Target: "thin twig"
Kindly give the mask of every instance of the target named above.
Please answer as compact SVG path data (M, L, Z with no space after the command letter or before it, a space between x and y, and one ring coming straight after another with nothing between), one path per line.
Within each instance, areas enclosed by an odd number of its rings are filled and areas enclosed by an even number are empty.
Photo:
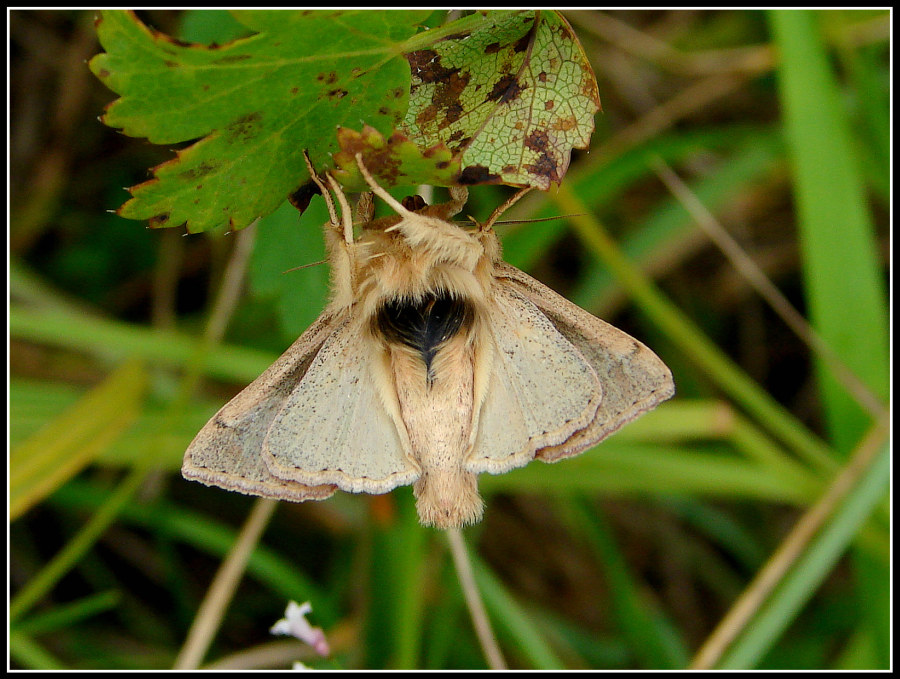
M453 528L446 531L447 537L464 596L472 618L474 627L488 663L490 669L507 669L507 665L496 641L478 589L475 582L470 560L460 530Z
M837 378L861 407L877 418L886 415L886 408L877 397L847 365L768 278L762 270L744 251L693 192L684 183L665 161L657 156L652 162L653 167L660 178L708 236L720 249L735 268L793 331L817 356L827 364Z
M184 644L175 662L175 669L196 668L204 657L243 572L247 561L268 521L276 503L270 500L259 500L247 520L236 542L215 576L200 607ZM203 338L203 352L220 341L237 304L255 238L255 225L251 225L238 233L234 249L223 276L221 287L212 307ZM192 393L200 374L200 370L195 370L186 377L183 393Z
M761 66L770 65L774 62L773 51L769 45L749 46L726 49L713 49L694 52L685 52L673 47L668 43L609 14L595 11L585 12L579 11L566 14L579 27L614 45L621 50L641 59L649 60L661 67L679 74L688 75L743 71L757 71Z
M260 497L256 502L236 541L214 577L194 620L185 642L175 661L174 669L196 669L205 655L244 572L247 563L278 502L274 500Z
M213 344L218 343L222 338L238 302L246 271L253 248L256 231L256 222L238 232L233 251L223 275L221 287L212 309L204 334L204 341Z

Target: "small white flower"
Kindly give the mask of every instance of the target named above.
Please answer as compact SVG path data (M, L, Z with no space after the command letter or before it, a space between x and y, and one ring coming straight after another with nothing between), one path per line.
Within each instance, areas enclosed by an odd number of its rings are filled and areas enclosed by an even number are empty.
M311 626L305 617L313 610L309 601L299 605L295 601L290 601L285 612L285 617L276 622L270 629L270 634L291 635L310 645L320 655L324 657L330 653L329 647L322 628Z

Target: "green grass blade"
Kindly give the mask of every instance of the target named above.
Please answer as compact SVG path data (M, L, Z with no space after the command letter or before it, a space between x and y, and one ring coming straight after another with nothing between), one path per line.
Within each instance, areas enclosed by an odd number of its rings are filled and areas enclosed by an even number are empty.
M29 636L18 631L10 631L9 648L10 657L27 669L52 670L58 670L65 669L65 665L42 647Z
M889 480L891 449L885 436L873 458L861 472L852 487L769 596L752 621L732 643L717 665L720 669L734 669L755 667L803 606L814 594L840 557L844 553L867 518L884 495Z
M122 599L122 594L114 589L94 594L64 605L57 606L50 610L33 616L18 623L15 627L16 631L29 635L35 636L52 632L77 624L90 617L114 608Z
M122 434L138 416L147 380L147 374L142 364L130 360L117 369L99 385L88 392L73 406L47 424L20 445L11 450L9 462L9 502L10 520L14 520L79 472Z
M178 332L162 330L94 317L86 317L68 312L50 311L33 311L14 306L9 310L9 331L12 338L34 341L50 346L66 348L117 361L125 356L144 359L154 364L182 368L189 367L202 343L201 338ZM233 346L215 346L206 353L201 369L207 376L247 383L259 376L276 358L274 354Z
M562 507L569 524L585 535L594 551L598 556L610 593L610 601L614 616L622 635L628 643L631 653L641 667L647 669L674 669L684 667L689 657L687 648L682 639L672 639L669 633L674 627L667 621L662 625L658 614L640 594L639 585L634 579L622 554L603 517L587 510L582 503L569 503Z
M545 640L539 628L535 625L530 616L515 600L484 562L473 555L473 571L487 610L498 636L511 637L522 655L527 658L534 669L561 669L566 666Z
M888 395L886 295L865 192L865 183L856 154L847 115L814 13L805 11L772 11L768 16L779 55L779 94L783 109L786 137L792 162L806 293L813 325L850 368L883 399ZM821 363L818 372L829 429L837 450L850 451L871 421Z

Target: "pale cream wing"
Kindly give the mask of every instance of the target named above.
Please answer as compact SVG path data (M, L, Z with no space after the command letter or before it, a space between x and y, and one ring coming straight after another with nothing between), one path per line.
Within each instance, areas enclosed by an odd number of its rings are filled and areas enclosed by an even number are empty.
M494 349L490 376L477 421L477 436L464 464L466 471L499 473L527 464L542 449L563 444L574 434L592 423L603 396L600 380L591 365L571 342L561 334L535 304L503 281L496 281L492 291L492 309L489 322Z
M277 361L221 409L200 431L187 449L183 460L182 473L185 478L226 489L269 498L294 501L327 498L335 492L336 485L307 485L273 476L263 462L262 451L264 439L272 422L294 389L303 378L325 341L344 322L325 313L293 343Z
M390 379L376 379L377 351L372 342L363 341L363 333L356 324L347 323L336 330L325 342L302 379L284 403L271 425L263 446L264 462L275 476L313 486L331 484L350 492L382 493L416 480L421 472L411 456Z
M506 285L534 303L556 328L581 354L590 364L602 382L604 394L594 419L584 428L562 443L547 446L537 452L537 457L548 462L574 455L592 446L627 423L673 395L675 389L671 372L658 356L639 341L587 312L515 267L501 262L496 267L496 274Z

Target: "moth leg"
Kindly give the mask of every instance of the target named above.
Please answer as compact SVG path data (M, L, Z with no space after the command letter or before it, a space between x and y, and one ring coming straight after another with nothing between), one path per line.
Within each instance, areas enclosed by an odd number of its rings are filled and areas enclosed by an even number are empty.
M511 196L503 203L493 211L486 222L481 227L481 231L484 232L490 230L499 217L507 210L530 191L532 187L526 187L521 189Z
M324 199L329 213L331 225L339 226L338 217L336 211L331 195L328 189L318 176L313 166L306 150L303 153L307 168L311 178L319 188Z
M468 188L464 186L448 186L450 201L444 204L447 209L447 218L453 217L461 212L467 202L469 193Z

